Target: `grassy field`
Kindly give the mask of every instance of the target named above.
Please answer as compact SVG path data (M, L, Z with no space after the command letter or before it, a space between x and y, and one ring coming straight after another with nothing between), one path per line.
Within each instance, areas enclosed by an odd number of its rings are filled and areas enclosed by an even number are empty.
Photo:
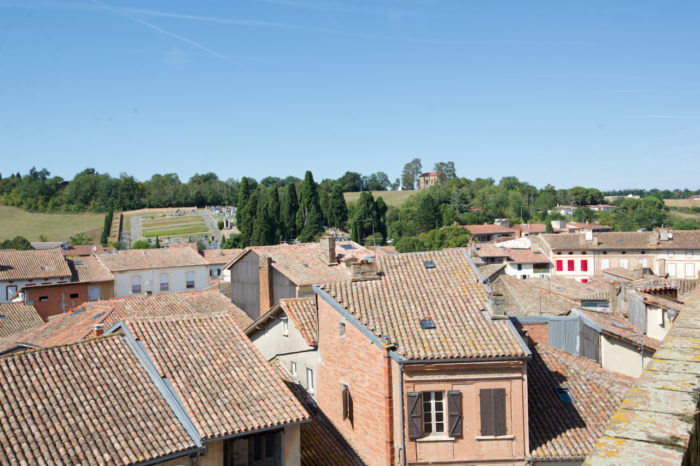
M418 192L415 190L407 190L403 191L373 191L372 193L375 198L381 196L387 205L391 206L400 207L403 205L410 196ZM353 202L358 200L360 196L361 192L346 192L344 195L346 202Z
M142 227L145 228L160 227L164 227L184 224L191 223L202 222L202 217L198 215L189 215L191 216L174 217L158 218L150 220L142 220Z
M667 206L672 207L700 207L700 201L698 201L687 199L665 199L664 201Z
M148 229L142 231L142 236L147 238L150 237L163 236L176 235L200 233L208 233L209 229L206 223L201 222L185 225L162 228Z
M98 242L104 225L104 214L56 214L30 213L18 208L4 206L0 206L0 240L10 239L16 236L22 236L31 241L40 241L40 235L44 235L47 241L67 241L72 236L84 233Z

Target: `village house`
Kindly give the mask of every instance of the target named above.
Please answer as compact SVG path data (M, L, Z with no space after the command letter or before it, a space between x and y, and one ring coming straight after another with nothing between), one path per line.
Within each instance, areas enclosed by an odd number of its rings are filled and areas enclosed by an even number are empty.
M98 254L95 255L114 276L114 297L122 297L143 294L154 294L201 290L209 286L209 270L205 260L194 248L168 248L137 250L124 250Z
M615 209L615 206L607 204L599 204L597 205L587 205L586 207L594 211L601 212L609 212Z
M421 174L418 178L418 189L421 190L428 189L428 188L437 184L444 184L446 181L446 174L442 171L434 171L432 172L428 172Z
M504 238L509 239L515 238L517 232L512 228L495 224L493 225L485 224L483 225L464 225L462 227L467 229L471 235L474 241L483 242L488 242Z
M43 320L46 321L51 317L64 312L85 302L111 298L114 294L114 277L104 265L95 256L65 258L71 273L71 280L66 282L43 284L28 284L20 288L20 294L25 304L34 306Z
M562 205L556 204L558 205L547 212L550 213L558 213L565 216L572 216L577 207L576 206L566 205Z
M551 222L553 233L584 233L588 231L595 233L601 232L612 231L612 227L605 225L594 224L587 222L575 222L559 220L553 220Z
M230 282L230 270L225 268L225 265L229 263L242 253L243 249L206 249L200 252L208 267L210 280L222 279L224 281Z
M541 224L526 223L522 224L516 224L511 227L515 232L515 237L525 237L542 233L546 233L546 224Z
M534 277L546 277L551 275L551 261L539 250L534 250L527 248L511 248L503 246L502 243L477 243L471 250L473 255L479 258L484 265L495 264L505 264L504 273L508 275L522 279Z
M541 248L554 265L553 276L567 276L583 281L595 275L600 275L607 269L618 267L630 269L641 268L660 276L667 275L671 278L697 278L700 267L700 231L690 231L659 229L649 232L611 232L595 233L588 231L583 234L546 234L533 237L533 246Z
M106 335L69 344L0 357L0 397L11 410L4 410L4 421L0 426L0 462L4 464L157 464L172 466L185 464L210 465L300 465L300 423L308 422L309 416L274 368L270 367L226 312L209 315L126 319ZM76 423L76 412L81 420Z
M364 258L373 256L381 251L371 251L351 241L337 241L333 236L323 236L319 242L250 247L245 249L241 254L226 265L225 269L230 270L231 280L231 294L233 302L255 320L267 311L281 299L309 297L313 295L312 284L350 279L350 265Z
M0 250L0 303L11 301L22 287L29 285L63 283L71 282L72 272L59 249L39 250L9 250Z

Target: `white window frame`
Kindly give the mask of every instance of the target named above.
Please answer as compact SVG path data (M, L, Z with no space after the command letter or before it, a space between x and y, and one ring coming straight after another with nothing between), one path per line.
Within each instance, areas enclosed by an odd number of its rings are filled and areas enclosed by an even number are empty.
M697 278L695 275L695 264L693 263L686 263L685 266L685 277L688 278Z
M142 289L142 283L141 276L139 275L135 275L131 277L131 290L132 294L134 294L141 293Z
M289 335L289 322L288 317L283 317L279 320L281 320L282 326L282 335L286 337L287 336Z
M424 437L447 437L446 401L445 391L422 391L423 413L423 427ZM440 429L439 425L443 426ZM438 394L440 399L438 400Z
M186 289L195 289L195 274L193 271L190 271L186 272ZM192 278L190 281L190 277Z
M676 277L677 275L677 267L675 263L671 263L667 264L667 272L670 277ZM673 272L670 271L672 270Z
M648 268L648 260L646 259L640 259L640 265L644 268Z
M601 259L601 269L609 269L610 267L610 260L608 259Z
M291 375L293 376L297 376L297 365L295 361L291 361L290 365Z
M17 285L7 285L6 288L6 301L10 301L10 300L12 297L17 291Z
M306 368L306 372L307 390L311 393L313 393L315 389L314 378L313 369L309 368Z
M629 264L628 259L620 259L619 263L621 267L626 269L629 268Z
M168 291L169 289L169 275L166 273L161 273L160 276L160 283L159 290L162 291ZM165 278L165 282L164 283L163 278Z

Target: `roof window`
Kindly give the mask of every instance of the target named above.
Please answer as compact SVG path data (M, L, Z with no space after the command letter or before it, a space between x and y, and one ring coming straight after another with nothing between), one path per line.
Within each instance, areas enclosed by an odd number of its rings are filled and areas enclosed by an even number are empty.
M425 268L427 269L431 269L435 268L435 263L432 261L427 261L423 262Z
M7 316L3 314L1 316L0 314L0 319L7 319Z
M427 318L420 321L421 325L421 328L425 330L430 329L435 329L436 327L435 323L431 319Z
M101 312L91 318L91 320L95 320L104 315L104 312Z
M357 248L354 245L350 244L344 244L340 246L346 250L353 250Z
M73 262L75 263L73 264L78 265L84 265L84 262L81 260L77 260Z
M569 387L566 385L555 386L555 391L556 391L561 401L566 404L570 404L573 403L573 399L569 391Z
M84 308L81 308L77 310L72 312L73 316L74 315L78 314L84 311Z

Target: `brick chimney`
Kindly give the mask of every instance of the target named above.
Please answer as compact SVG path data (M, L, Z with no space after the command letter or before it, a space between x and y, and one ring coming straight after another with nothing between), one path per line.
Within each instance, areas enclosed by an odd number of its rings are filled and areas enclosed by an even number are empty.
M269 310L273 303L273 294L271 258L267 256L259 256L259 294L260 314L256 317L251 316L254 320L261 315Z
M93 330L94 337L98 337L104 334L104 325L102 324L95 324Z
M330 235L325 235L320 238L320 252L321 258L325 264L330 266L338 264L335 248L336 244L335 237Z

